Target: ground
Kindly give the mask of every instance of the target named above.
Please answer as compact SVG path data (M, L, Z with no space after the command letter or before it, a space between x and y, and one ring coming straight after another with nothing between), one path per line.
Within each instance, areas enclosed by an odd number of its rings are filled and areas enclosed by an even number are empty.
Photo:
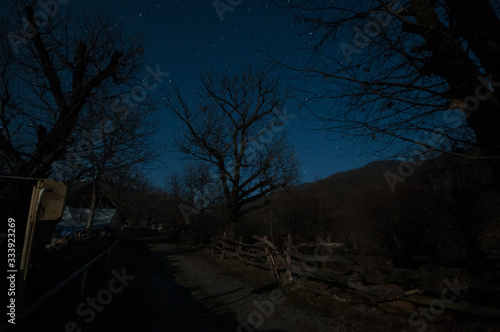
M463 317L445 312L431 322L411 324L409 320L410 315L420 309L402 301L369 306L362 297L356 302L357 294L353 291L339 288L332 296L321 294L322 285L309 280L296 284L285 284L270 275L267 271L244 265L234 259L221 260L218 255L213 255L207 250L198 251L194 248L165 243L164 241L122 240L111 264L102 263L89 271L85 294L79 297L78 290L80 285L78 280L61 292L34 314L17 324L17 331L291 331L451 331L500 331L498 322L484 322L473 317Z

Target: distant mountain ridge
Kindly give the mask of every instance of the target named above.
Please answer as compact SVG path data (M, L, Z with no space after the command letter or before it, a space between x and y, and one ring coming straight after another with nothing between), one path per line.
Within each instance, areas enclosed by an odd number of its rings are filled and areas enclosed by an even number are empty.
M401 162L396 160L380 160L378 161L371 162L359 168L341 172L335 173L323 179L318 180L314 182L305 183L298 186L297 189L302 190L320 189L320 188L346 185L361 186L367 183L380 182L385 182L384 173L388 171L397 174L398 168Z

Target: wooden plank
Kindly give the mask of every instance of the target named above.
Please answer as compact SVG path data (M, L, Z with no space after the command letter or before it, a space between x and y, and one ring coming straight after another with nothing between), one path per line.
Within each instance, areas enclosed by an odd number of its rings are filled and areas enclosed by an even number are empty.
M267 245L263 242L259 242L252 244L245 243L239 242L236 243L244 247L253 248L263 248Z
M351 245L344 243L337 243L317 242L309 242L297 244L291 244L285 241L284 245L289 247L293 249L297 249L309 247L326 247L334 249L342 249L347 248L345 249L351 248Z
M333 262L344 263L350 265L354 265L354 262L347 257L343 255L339 254L321 255L307 255L296 252L290 251L286 251L285 254L286 255L307 261L316 262Z
M240 255L243 255L248 257L261 258L265 258L267 255L264 253L252 253L244 251L240 251Z
M266 244L271 248L275 250L277 250L277 249L273 243L266 239L262 237L255 235L252 236L252 237L260 241L265 243Z
M239 248L239 246L235 245L225 242L224 245L225 248L235 249L235 250Z
M293 249L298 249L306 247L315 247L316 245L316 243L308 242L309 243L293 244L285 243L285 245Z
M268 255L269 262L271 270L271 275L274 270L276 278L279 278L279 274L276 268L276 264L273 255L269 249L270 248L266 248L266 252Z
M239 240L228 238L227 237L222 240L216 241L217 242L221 242L223 241L228 244L233 245L248 247L253 248L261 248L266 246L264 245L266 245L264 241L262 241L255 243L251 244L249 243L245 243L240 240Z
M322 243L318 243L317 246L324 247L325 247L336 249L345 248L349 248L352 246L346 243L332 243L320 242Z

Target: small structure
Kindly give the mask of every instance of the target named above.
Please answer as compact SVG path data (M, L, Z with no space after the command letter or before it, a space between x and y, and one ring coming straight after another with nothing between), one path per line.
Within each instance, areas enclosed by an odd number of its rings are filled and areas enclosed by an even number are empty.
M61 221L55 226L55 231L59 238L85 230L87 225L90 214L90 208L75 208L66 206ZM96 209L93 219L91 229L100 229L109 226L109 227L113 226L113 218L116 212L116 209Z

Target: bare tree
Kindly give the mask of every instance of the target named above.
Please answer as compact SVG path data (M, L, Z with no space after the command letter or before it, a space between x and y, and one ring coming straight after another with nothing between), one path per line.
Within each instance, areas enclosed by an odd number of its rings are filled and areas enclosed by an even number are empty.
M216 185L215 180L211 178L210 170L201 162L188 164L180 173L173 174L166 178L164 182L168 193L177 200L177 206L183 218L183 222L180 228L184 231L194 221L192 215L195 211L197 228L197 243L201 240L204 231L205 213L211 208L222 203L222 193L218 192L213 192L209 195L201 195L200 188L205 188Z
M290 0L275 0L277 4L292 11L298 21L304 23L309 27L312 55L308 68L295 68L287 64L283 65L318 81L316 91L306 91L308 101L304 103L316 116L324 121L325 128L337 136L361 139L368 143L376 143L382 150L399 143L410 157L424 158L434 151L445 152L465 157L488 160L494 171L496 179L500 180L500 92L497 88L500 77L500 33L499 6L497 2L485 0L393 0L354 1ZM482 156L471 156L457 149L475 145L481 148ZM328 108L329 112L316 111ZM319 103L322 107L314 108Z
M189 164L179 173L172 174L164 180L167 191L174 196L183 204L194 206L202 213L207 208L210 203L215 202L218 197L214 194L211 200L206 202L199 200L203 197L199 197L200 188L210 185L215 183L210 176L210 171L203 163L198 161L198 162Z
M124 221L131 223L137 222L145 213L145 206L148 202L147 193L153 191L153 186L140 171L133 167L125 167L111 173L105 173L103 176L103 181L100 186L100 191L110 202L117 209Z
M84 119L78 124L76 132L78 132L77 141L86 143L69 149L65 160L56 162L57 167L64 168L63 174L68 181L75 179L89 179L92 183L92 187L90 203L90 213L87 228L91 227L96 206L100 183L103 177L123 168L125 169L155 160L155 145L150 140L156 128L155 124L150 120L154 108L148 108L128 114L126 121L120 121L120 115L115 114L110 106L100 105L100 111L89 112L84 115Z
M237 228L239 218L270 203L267 198L269 194L294 183L298 176L298 163L285 132L285 126L289 121L286 114L283 110L286 97L280 86L280 79L269 72L255 72L249 68L242 73L232 76L209 73L201 76L202 87L198 94L196 102L186 100L177 88L174 98L168 100L167 105L185 125L185 131L177 141L177 148L189 158L201 161L211 170L211 178L217 182L217 187L207 186L199 189L201 197L211 197L221 190L225 200L228 222Z
M174 211L176 208L175 201L162 190L153 184L147 177L142 170L132 166L130 167L122 167L113 172L108 172L104 174L100 187L100 191L105 198L112 206L116 207L118 212L126 223L132 225L139 225L141 221L146 221L148 226L171 223L175 222Z
M102 127L107 135L104 140L112 140L121 135L119 126L128 127L128 121L138 124L133 114L148 115L151 105L143 93L158 82L165 73L140 74L144 67L143 49L139 37L127 37L120 28L111 21L91 13L87 16L73 18L60 7L57 13L48 13L46 21L40 22L39 9L30 2L18 1L17 21L5 24L1 32L0 71L1 128L0 141L1 175L36 178L54 177L66 180L69 173L77 169L71 162L62 170L54 166L55 162L71 158L87 144L82 138L87 132L82 132L86 125L83 121L90 119L95 112L108 105L113 116L100 123L92 123L93 127ZM29 198L30 187L17 184L8 187L2 182L2 195ZM90 152L86 155L78 154L80 159L90 156ZM118 161L114 152L114 162ZM99 132L92 131L91 136Z

